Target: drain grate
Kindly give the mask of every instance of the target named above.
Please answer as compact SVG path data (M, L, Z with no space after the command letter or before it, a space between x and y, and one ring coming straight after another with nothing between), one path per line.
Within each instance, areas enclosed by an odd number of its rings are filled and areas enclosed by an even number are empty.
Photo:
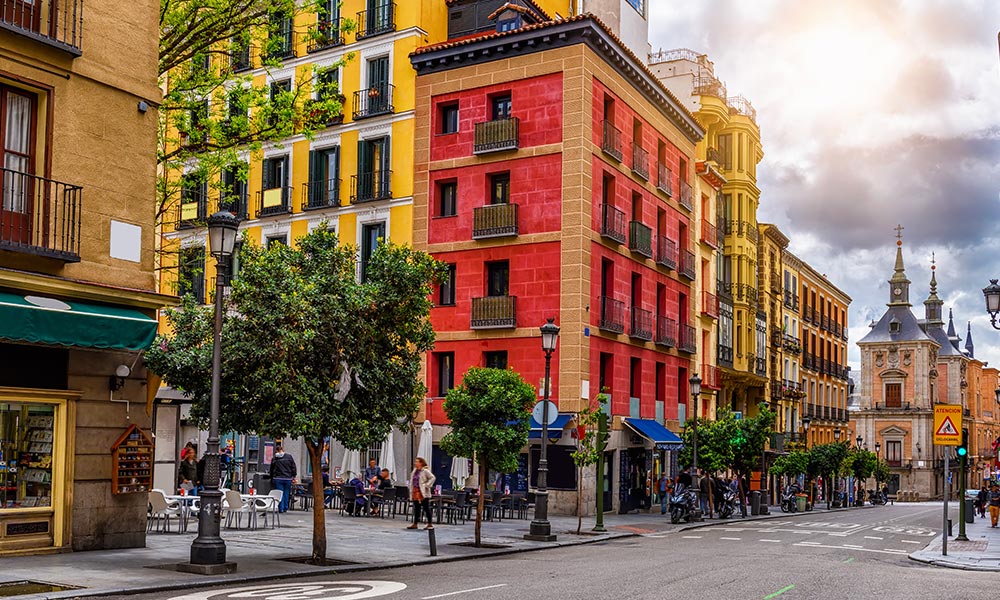
M83 589L77 586L73 586L35 581L23 580L17 581L0 583L0 597L9 597L32 594L56 592L78 589Z

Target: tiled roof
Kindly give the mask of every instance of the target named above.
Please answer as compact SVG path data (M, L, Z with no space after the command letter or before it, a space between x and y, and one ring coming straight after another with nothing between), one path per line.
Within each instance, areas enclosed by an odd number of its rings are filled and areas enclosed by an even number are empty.
M542 18L546 20L550 20L551 18L541 7L532 0L520 0L523 2L543 17ZM461 0L446 0L445 4L450 7Z

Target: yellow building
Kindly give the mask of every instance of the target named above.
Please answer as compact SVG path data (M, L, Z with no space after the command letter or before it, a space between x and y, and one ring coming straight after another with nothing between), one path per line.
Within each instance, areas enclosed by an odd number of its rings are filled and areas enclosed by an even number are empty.
M797 321L797 317L787 305L783 279L788 267L784 260L789 240L774 224L759 224L760 239L758 257L761 309L765 311L769 325L768 338L769 353L767 366L770 383L770 405L777 415L775 431L782 434L781 444L772 444L772 450L781 450L785 442L795 441L794 415L798 413L801 397L796 377L791 374L797 372L801 349L796 335L791 333L791 320Z
M700 159L695 166L697 177L695 181L695 208L692 229L698 232L699 237L696 280L693 285L693 293L698 303L698 354L702 384L701 405L705 407L706 414L714 419L717 409L717 392L721 389L722 377L717 360L716 343L719 333L720 303L720 289L718 277L719 249L722 242L721 229L723 222L719 211L721 207L720 193L726 181L715 162Z
M758 297L758 230L756 216L760 195L756 182L756 169L763 156L755 109L743 96L728 96L725 85L715 76L713 64L706 56L686 49L680 49L652 54L650 67L654 73L696 116L707 132L698 149L698 158L715 166L726 180L721 189L719 211L722 216L720 249L717 268L719 307L717 362L721 371L721 387L718 403L749 415L755 414L758 403L767 400L767 317L761 308Z
M155 294L154 259L154 210L157 86L157 14L154 4L104 0L56 0L39 0L0 11L0 129L3 133L0 212L0 554L144 546L151 449L138 446L142 433L119 455L111 447L135 425L147 430L150 424L142 409L146 400L146 372L140 357L156 334L156 310L171 300Z

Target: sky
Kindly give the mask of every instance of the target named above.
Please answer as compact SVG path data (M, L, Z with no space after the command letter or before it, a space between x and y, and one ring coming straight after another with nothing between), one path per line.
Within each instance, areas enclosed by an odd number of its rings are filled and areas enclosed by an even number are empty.
M775 223L791 240L790 249L851 296L849 362L858 373L861 355L855 343L869 331L868 323L884 312L894 259L896 224L903 225L904 256L915 316L923 319L932 253L937 259L938 294L953 311L964 344L966 322L971 321L976 357L1000 367L1000 332L992 329L980 290L1000 275L1000 54L997 35L1000 28L999 0L650 0L650 40L653 51L685 47L708 55L731 95L744 94L756 107L765 155L757 173L762 194L757 221Z

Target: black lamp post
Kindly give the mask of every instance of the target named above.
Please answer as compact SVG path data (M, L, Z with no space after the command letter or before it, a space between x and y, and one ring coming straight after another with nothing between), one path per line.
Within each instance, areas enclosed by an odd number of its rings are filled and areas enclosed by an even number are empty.
M223 292L228 279L230 262L238 233L239 219L229 211L218 211L208 218L208 233L210 250L216 261L217 276L214 303L214 334L212 362L209 433L206 445L204 482L206 486L200 496L201 505L199 510L198 535L192 543L190 555L190 565L182 565L186 570L207 574L225 573L235 571L236 563L227 563L225 542L220 535L222 496L219 486L220 482L219 427L221 363L221 338L223 314Z
M990 279L990 285L982 290L986 301L986 310L990 316L992 328L1000 330L1000 326L998 326L996 321L998 313L1000 313L1000 286L997 279Z
M855 499L855 506L863 506L863 500L861 500L862 482L860 479L857 479L856 484L857 489ZM864 438L860 434L856 437L857 449L860 450L863 448Z
M535 503L534 518L530 525L529 533L525 535L525 539L537 541L555 541L558 536L551 534L551 525L547 518L547 470L547 452L548 434L550 374L551 357L556 348L558 335L560 330L554 323L554 318L550 318L541 328L542 348L545 355L545 375L543 395L542 428L541 450L538 471L538 483Z
M855 440L857 444L857 448L860 449L863 447L863 437L859 434Z
M808 452L809 445L808 432L811 421L811 417L805 416L801 418L803 428L805 448Z
M831 498L836 492L836 474L834 474L829 484L829 489L830 491L827 497L827 509L830 509L831 502ZM833 432L834 438L835 443L839 443L841 435L841 431L839 428L835 428Z
M693 402L692 411L692 477L698 479L698 459L697 448L698 440L697 433L698 405L698 401L701 391L701 386L702 380L696 372L689 380L690 390ZM695 507L693 514L694 520L701 520L700 505ZM700 481L697 479L693 479L693 481Z

